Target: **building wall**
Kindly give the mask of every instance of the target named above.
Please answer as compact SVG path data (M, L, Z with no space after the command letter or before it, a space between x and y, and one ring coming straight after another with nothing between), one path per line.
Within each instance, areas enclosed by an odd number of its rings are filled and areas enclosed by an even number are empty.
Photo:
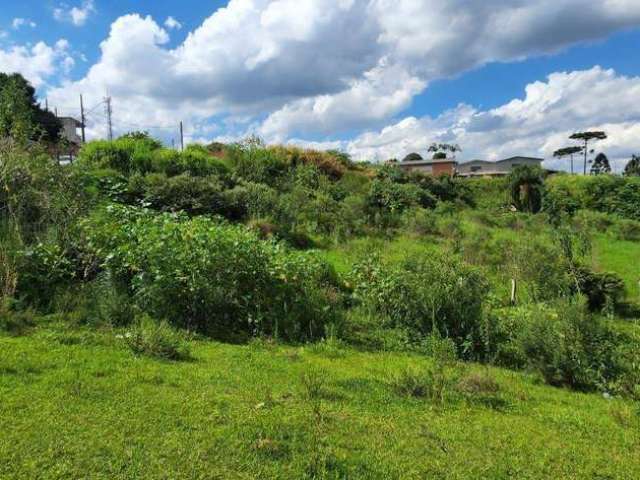
M404 167L405 169L409 171L418 172L426 174L432 174L433 169L431 165L415 165L417 166L412 166Z
M454 173L454 164L452 163L440 163L438 164L434 164L433 167L432 171L432 175L436 176L445 175L453 175Z

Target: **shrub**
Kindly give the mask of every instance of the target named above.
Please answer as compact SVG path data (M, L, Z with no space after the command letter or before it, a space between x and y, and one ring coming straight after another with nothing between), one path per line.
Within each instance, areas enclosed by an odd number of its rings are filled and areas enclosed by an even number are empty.
M176 326L199 330L211 335L225 337L236 335L272 335L295 340L311 339L323 336L325 323L339 323L341 297L340 284L332 269L312 254L290 253L276 243L262 241L245 227L224 225L202 216L190 220L173 215L156 215L130 208L110 207L84 224L84 240L91 253L102 260L114 279L128 285L138 308L157 318L164 318Z
M190 348L186 336L173 328L166 321L158 322L147 315L143 315L138 318L133 326L123 335L126 343L133 353L137 354L165 360L186 360L191 358Z
M51 301L59 290L69 286L76 277L76 267L60 245L53 243L39 243L20 252L18 259L18 279L16 291L16 296L35 306L45 309L49 308Z
M532 213L536 213L541 209L544 186L542 169L538 167L532 167L524 165L513 169L508 178L511 192L511 199L514 205L518 210Z
M157 147L155 143L147 141L146 139L128 138L120 138L113 141L92 141L83 146L78 156L78 165L83 168L96 169L112 169L120 172L126 175L136 172L145 173L151 170L152 163L152 158Z
M425 337L433 332L454 340L460 354L468 358L479 355L482 349L482 305L488 291L488 285L482 274L476 269L467 265L452 257L438 256L406 261L398 265L383 265L378 257L372 256L355 267L352 276L355 287L354 295L368 311L381 316L385 325L394 328L400 327L407 328L420 337Z
M624 298L625 288L624 281L617 274L611 273L602 273L593 271L583 266L580 266L575 269L575 273L578 287L581 293L586 296L590 311L597 312L605 311L611 314Z
M640 241L640 221L630 220L625 219L621 219L616 222L615 227L615 234L618 239L630 241Z
M491 343L496 353L496 362L502 365L519 368L528 367L539 371L547 383L558 386L565 386L582 390L607 390L611 385L625 383L622 379L632 377L632 366L637 360L637 352L633 354L620 350L623 345L633 345L630 349L638 349L637 341L633 343L612 329L611 325L600 317L589 315L584 300L571 298L557 302L552 306L545 305L527 306L506 310L501 313Z
M157 210L171 212L184 211L190 215L213 214L227 215L227 198L224 193L224 188L217 177L197 177L187 173L168 178L163 174L153 174L145 176L142 186L144 201L150 206Z
M395 390L401 395L419 397L428 397L433 401L440 404L444 403L446 393L451 383L455 381L457 374L454 370L457 358L455 346L451 340L440 338L438 334L431 334L427 340L427 350L432 360L425 369L404 368L392 381Z
M29 309L24 310L19 308L16 302L12 299L8 297L0 298L0 331L3 331L15 336L23 335L36 325L36 316L34 311Z
M417 208L406 211L404 217L405 228L418 235L432 235L438 233L437 216L433 211L421 208Z

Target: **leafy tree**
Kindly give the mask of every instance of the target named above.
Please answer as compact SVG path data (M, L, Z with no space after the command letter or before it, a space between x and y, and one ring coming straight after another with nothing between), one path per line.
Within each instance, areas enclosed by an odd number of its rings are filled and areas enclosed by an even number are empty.
M571 159L571 174L575 173L574 172L574 154L581 153L584 147L578 146L570 146L572 147L567 147L557 150L553 153L553 157L561 159L569 155Z
M407 155L402 161L403 162L419 161L423 160L423 157L417 153L414 152Z
M589 131L585 132L579 132L572 135L570 139L584 141L584 163L583 172L586 176L587 170L587 156L589 152L588 145L590 141L601 140L608 138L605 132L601 131Z
M602 173L610 173L611 169L609 161L605 154L601 153L596 156L596 157L592 165L591 170L591 175L598 175Z
M628 163L625 168L624 172L625 176L640 176L640 155L632 155L632 159Z
M61 128L61 124L54 114L42 109L37 102L35 96L35 89L19 74L9 74L0 73L0 137L12 137L18 141L37 140L58 141Z
M148 131L133 131L126 133L118 138L124 139L128 139L139 140L143 141L149 145L153 149L157 149L162 148L162 143L158 140L154 138L150 135Z
M443 159L447 159L447 153L450 153L454 155L458 152L462 151L461 147L457 144L437 143L433 143L429 146L428 151L434 153L433 158L434 160Z
M544 182L542 168L525 165L514 168L509 177L509 182L512 201L515 207L520 211L535 213L541 210Z

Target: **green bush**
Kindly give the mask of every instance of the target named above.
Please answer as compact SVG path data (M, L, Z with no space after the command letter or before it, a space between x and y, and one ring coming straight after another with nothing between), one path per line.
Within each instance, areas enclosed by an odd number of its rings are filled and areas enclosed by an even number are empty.
M295 340L320 338L327 323L339 323L342 298L339 281L330 267L311 254L289 253L280 245L259 240L257 236L244 227L224 225L202 216L190 220L169 214L155 215L139 210L113 206L84 224L84 242L92 254L100 258L115 280L128 284L137 308L157 318L165 318L173 324L220 337L236 335L272 335Z
M615 309L621 302L624 298L625 292L624 280L614 273L606 273L596 272L583 266L579 266L574 269L578 287L581 293L586 296L590 311L613 313Z
M144 202L151 207L161 211L174 212L183 211L191 215L214 214L227 215L227 198L224 192L224 187L217 177L197 177L187 173L168 178L163 174L153 173L145 177L142 185Z
M16 292L16 296L31 305L45 309L49 308L51 301L59 290L67 287L75 280L77 268L62 247L55 243L39 243L19 252L18 263L18 278Z
M124 335L124 340L132 352L138 355L143 355L164 360L187 360L191 358L191 353L189 344L185 335L171 327L166 321L159 322L146 315L142 315Z
M541 373L548 384L559 386L565 386L582 390L609 390L612 385L620 385L630 378L634 373L632 369L638 360L637 340L630 349L635 353L621 349L630 340L614 330L606 320L589 314L584 300L571 298L560 301L553 305L530 305L493 312L498 316L490 343L498 364L514 368L532 368Z
M615 234L617 238L621 240L634 241L640 241L640 221L631 220L623 219L619 219L616 223L614 229Z
M379 315L386 326L393 328L407 328L419 337L425 337L432 333L436 333L454 341L460 354L467 358L479 357L483 351L482 328L482 305L488 291L488 285L482 274L476 269L467 265L452 257L438 256L407 261L397 265L382 264L379 258L372 256L355 267L352 276L355 289L354 295L370 313Z

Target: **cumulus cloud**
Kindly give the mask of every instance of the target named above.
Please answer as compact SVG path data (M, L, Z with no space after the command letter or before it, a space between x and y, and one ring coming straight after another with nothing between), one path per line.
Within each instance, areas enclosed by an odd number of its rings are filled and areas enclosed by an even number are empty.
M603 151L613 159L613 166L620 170L633 153L640 147L638 140L640 132L640 77L619 76L615 71L595 67L589 70L550 74L546 81L529 84L522 99L515 99L494 109L482 111L466 105L462 105L435 118L427 117L419 118L409 117L379 130L367 132L348 142L344 142L340 145L356 158L380 160L391 158L401 158L412 151L425 152L430 141L459 143L464 149L462 157L467 160L478 158L494 160L515 155L539 156L547 159L546 165L551 168L567 168L567 161L555 160L551 156L555 150L574 143L567 138L578 130L602 130L608 133L609 139L593 144L596 151Z
M53 12L54 18L59 21L67 21L76 26L83 26L91 15L96 12L96 9L93 0L85 0L80 5L72 6L64 3L55 8Z
M39 42L32 46L24 46L16 45L4 50L0 48L0 71L7 73L19 73L26 77L36 88L45 85L47 79L58 73L60 68L70 68L73 64L73 59L69 52L69 43L65 40L59 40L56 44L50 46L43 42Z
M170 16L165 20L164 25L168 30L178 29L178 30L182 28L182 24L173 17L171 16Z
M435 79L457 75L489 62L514 60L556 52L578 42L602 38L614 31L640 25L640 3L635 0L597 0L586 5L584 0L503 0L494 3L469 0L233 0L212 14L175 49L167 46L173 22L166 21L163 28L150 17L129 14L114 21L108 38L101 45L102 56L84 78L49 93L63 103L80 92L100 98L107 92L112 95L119 120L131 123L134 118L140 123L174 122L181 119L193 125L205 125L208 117L256 130L270 140L310 136L334 136L364 128L380 128L401 113ZM500 127L501 116L489 113L475 117L469 131Z
M21 28L26 26L27 27L34 28L38 25L33 21L28 19L22 18L14 18L12 22L12 27L14 30L18 30Z

